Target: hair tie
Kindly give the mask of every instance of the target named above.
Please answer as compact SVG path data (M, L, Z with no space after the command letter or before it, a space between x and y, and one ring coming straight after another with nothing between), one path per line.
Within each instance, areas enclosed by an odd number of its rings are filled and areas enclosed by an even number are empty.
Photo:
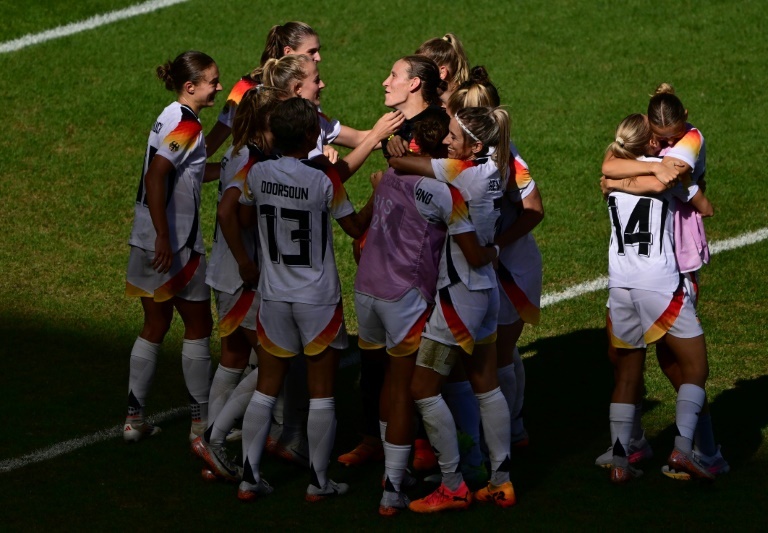
M626 147L625 146L625 142L624 139L620 136L617 136L615 140L616 143L622 148Z
M454 117L461 128L461 129L473 139L477 142L481 142L464 124L459 118L457 113L456 115L455 113Z

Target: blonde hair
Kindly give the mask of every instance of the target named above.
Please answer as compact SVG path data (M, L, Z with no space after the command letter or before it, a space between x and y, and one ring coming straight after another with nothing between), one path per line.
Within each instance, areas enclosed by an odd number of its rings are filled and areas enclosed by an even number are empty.
M448 102L447 108L454 112L465 107L483 107L488 106L495 107L500 105L500 100L497 89L490 80L485 67L481 66L477 66L472 68L469 79L461 84L451 96Z
M296 51L300 48L303 41L309 37L318 36L314 29L304 22L296 21L292 21L282 25L276 25L271 28L268 34L264 50L262 54L260 64L263 65L270 59L278 59L284 56L284 50L286 46Z
M615 157L621 159L634 159L645 154L652 135L649 123L644 115L638 113L627 116L623 119L616 128L615 139L606 149L606 153L610 153Z
M508 112L503 107L466 107L456 113L455 117L460 123L465 144L468 140L467 136L472 137L482 143L483 147L479 155L486 155L491 147L496 148L492 158L495 162L504 183L508 177L510 152L508 145L510 137L511 120Z
M675 95L675 91L673 86L667 83L662 83L656 89L649 102L648 109L648 119L653 126L661 128L666 128L684 125L687 119L687 115L686 110L680 99Z
M268 59L265 64L254 71L252 78L261 80L262 85L273 87L285 91L291 91L292 85L301 83L307 76L307 66L314 63L310 57L305 55L295 55L291 54L278 59Z
M451 88L455 87L469 79L469 64L467 56L463 46L459 38L455 35L451 33L447 33L441 38L435 38L427 40L417 49L415 53L421 55L425 55L431 59L439 66L445 67L449 74L450 78L446 80Z
M270 115L278 103L286 98L287 92L275 88L259 85L246 92L237 108L233 123L232 132L234 149L232 154L237 154L247 144L254 144L264 152L268 152L270 148L267 138L267 132L269 132L269 119Z

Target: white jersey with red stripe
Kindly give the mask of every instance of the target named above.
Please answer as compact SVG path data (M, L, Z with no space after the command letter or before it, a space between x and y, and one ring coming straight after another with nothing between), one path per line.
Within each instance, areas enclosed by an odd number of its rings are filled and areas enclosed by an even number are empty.
M323 146L334 143L341 130L341 125L339 121L335 119L331 119L326 116L322 112L318 111L318 114L320 126L320 134L318 137L316 147L308 154L308 159L312 159L323 154Z
M330 218L339 219L354 213L354 209L334 168L328 167L322 170L310 162L290 157L256 163L250 170L239 202L257 207L261 270L259 290L264 300L323 305L338 303L341 295L339 280L335 262Z
M217 222L214 232L213 244L206 276L206 283L215 290L233 294L242 286L243 282L240 276L238 265ZM233 153L234 146L230 146L221 161L221 171L220 175L217 206L221 201L223 195L229 188L235 188L242 192L247 174L253 165L269 158L257 147L253 145L248 145L241 148L237 154ZM242 243L248 255L258 262L256 255L258 235L255 227L241 230L241 237Z
M241 78L234 86L227 98L225 105L220 113L217 120L231 129L233 125L234 117L238 106L246 92L254 87L258 84L255 80L248 75Z
M186 246L200 253L205 253L199 218L200 192L205 170L206 153L204 137L201 124L197 116L188 106L175 101L163 110L157 119L149 135L142 173L136 197L134 220L129 244L147 250L154 251L156 232L150 215L146 197L145 176L153 158L159 155L171 162L173 169L165 178L165 201L171 248L174 253Z
M483 246L493 243L499 217L502 194L502 180L495 162L489 156L474 160L432 159L432 167L437 179L447 183L458 189L468 206L469 218L475 229L479 243ZM451 285L460 281L464 283L469 290L477 290L490 289L496 285L495 273L491 264L478 268L471 267L451 236L446 239L446 248L441 260L440 272L438 280L438 289Z
M673 213L676 201L671 192L668 191L657 196L641 196L618 192L611 193L608 198L608 209L612 227L609 251L609 288L632 288L658 292L673 293L679 285L679 273L674 252ZM642 157L638 160L657 161L660 159Z

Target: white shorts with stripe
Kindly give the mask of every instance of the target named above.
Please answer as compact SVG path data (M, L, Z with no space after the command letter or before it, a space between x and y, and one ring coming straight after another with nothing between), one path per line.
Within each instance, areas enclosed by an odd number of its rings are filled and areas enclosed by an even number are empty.
M509 325L521 320L526 323L537 325L540 318L540 303L542 287L542 269L531 269L525 276L514 275L500 263L496 272L499 291L500 302L498 320L498 325Z
M269 353L277 357L291 357L302 352L308 356L318 355L327 348L345 349L348 345L341 301L334 305L320 305L263 300L257 314L257 334L260 345Z
M125 295L130 296L153 298L157 302L164 302L176 297L189 301L203 301L210 300L210 287L205 283L206 269L206 257L186 246L173 255L171 267L167 273L159 273L151 266L156 252L137 247L131 246L127 270Z
M228 336L235 331L239 326L249 330L256 330L256 319L261 300L259 292L253 289L247 289L241 286L233 295L223 291L213 290L218 317L219 333L220 337L224 337Z
M682 283L674 293L662 293L639 289L609 288L609 307L607 317L607 325L612 345L617 348L643 348L658 341L667 333L680 338L694 338L704 333L692 302Z
M460 346L466 353L472 354L475 344L489 344L495 342L496 338L497 321L499 306L499 295L498 286L488 289L471 291L461 282L439 290L437 295L435 307L425 327L423 336L443 344Z
M429 305L423 297L418 289L412 288L400 300L392 302L382 300L357 292L355 294L355 305L358 322L359 348L371 350L386 347L388 354L396 357L410 355L418 350L424 326L431 310Z

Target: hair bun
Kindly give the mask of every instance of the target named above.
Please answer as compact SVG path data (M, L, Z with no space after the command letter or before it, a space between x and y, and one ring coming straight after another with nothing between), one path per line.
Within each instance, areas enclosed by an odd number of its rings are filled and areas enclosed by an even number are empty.
M659 85L656 89L654 93L654 95L663 94L675 94L675 90L673 86L671 84L664 82Z
M479 65L472 68L470 72L470 80L475 83L481 84L486 83L490 81L488 73L484 66Z

